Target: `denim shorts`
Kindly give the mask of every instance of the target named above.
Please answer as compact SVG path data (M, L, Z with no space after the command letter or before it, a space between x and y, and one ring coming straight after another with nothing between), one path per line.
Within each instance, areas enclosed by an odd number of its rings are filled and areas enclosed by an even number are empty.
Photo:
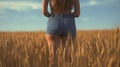
M71 14L52 14L49 18L48 16L47 29L46 27L47 31L46 29L46 34L55 35L62 37L68 36L69 32L71 36L74 37L76 36L76 32L75 19L73 15Z

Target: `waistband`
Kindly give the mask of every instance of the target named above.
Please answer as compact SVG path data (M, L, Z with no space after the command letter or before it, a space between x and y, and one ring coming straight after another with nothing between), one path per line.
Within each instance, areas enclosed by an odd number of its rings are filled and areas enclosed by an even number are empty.
M72 17L74 15L72 14L59 14L55 13L50 16L55 17Z

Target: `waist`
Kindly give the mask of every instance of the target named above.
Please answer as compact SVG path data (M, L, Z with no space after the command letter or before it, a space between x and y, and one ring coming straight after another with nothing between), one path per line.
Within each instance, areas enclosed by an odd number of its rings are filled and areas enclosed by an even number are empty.
M55 17L73 17L73 14L72 13L68 14L62 14L56 13L52 13L52 15L50 16Z
M59 14L71 14L72 13L71 10L53 10L50 12L54 13Z

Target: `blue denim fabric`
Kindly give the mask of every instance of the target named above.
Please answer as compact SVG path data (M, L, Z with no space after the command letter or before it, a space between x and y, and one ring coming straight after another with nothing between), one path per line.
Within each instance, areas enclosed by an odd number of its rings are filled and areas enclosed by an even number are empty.
M61 37L68 36L69 32L73 38L74 37L76 36L76 31L75 20L72 14L52 14L48 19L47 27L46 34L55 35L56 35Z

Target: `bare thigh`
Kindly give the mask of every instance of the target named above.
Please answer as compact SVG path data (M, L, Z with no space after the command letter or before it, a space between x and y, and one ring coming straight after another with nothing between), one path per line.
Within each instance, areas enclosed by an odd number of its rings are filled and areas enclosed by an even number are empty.
M48 43L48 46L52 45L55 46L55 45L59 45L60 41L60 37L55 35L46 34L46 39Z

